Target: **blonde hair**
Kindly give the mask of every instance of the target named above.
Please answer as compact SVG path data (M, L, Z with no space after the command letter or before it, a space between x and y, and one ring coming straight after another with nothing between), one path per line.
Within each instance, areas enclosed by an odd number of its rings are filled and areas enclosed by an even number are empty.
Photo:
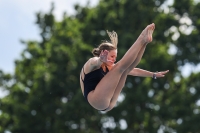
M109 37L111 42L107 41L105 41L98 46L98 47L93 49L92 52L93 55L99 57L100 54L102 50L108 50L109 51L117 49L118 40L118 36L116 32L115 31L109 32L107 29L107 33Z
M118 40L118 36L116 32L115 31L109 32L107 29L107 33L111 41L111 42L114 46L115 47L117 48Z

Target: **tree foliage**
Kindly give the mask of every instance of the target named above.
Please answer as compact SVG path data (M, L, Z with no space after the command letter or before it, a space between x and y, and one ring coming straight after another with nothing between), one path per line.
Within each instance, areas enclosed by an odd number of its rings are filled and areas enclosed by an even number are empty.
M14 75L6 74L0 71L0 87L10 92L9 94L0 100L0 132L9 131L13 133L43 133L47 132L72 133L123 132L145 132L149 133L161 131L166 132L179 132L184 133L195 132L199 132L198 123L200 110L198 102L200 91L199 73L193 73L188 77L183 77L181 73L180 68L187 63L197 65L200 58L199 30L200 27L199 10L200 3L190 0L174 0L172 5L166 6L167 1L161 0L152 0L148 1L144 0L112 0L108 1L104 0L100 0L98 5L94 7L75 5L76 15L71 15L63 14L63 21L56 21L53 14L54 5L49 13L37 13L36 18L36 25L39 27L41 40L24 41L22 42L26 47L21 54L21 59L15 61L16 66ZM151 71L160 71L169 69L170 73L165 78L154 80L150 78L128 77L126 84L115 108L109 112L101 112L94 109L86 102L82 94L79 83L79 74L84 63L93 55L89 52L103 40L108 39L105 30L115 30L119 35L118 53L118 61L134 42L145 27L153 21L156 25L156 29L153 36L154 40L147 47L143 57L138 67ZM173 47L175 51L172 55L169 51Z

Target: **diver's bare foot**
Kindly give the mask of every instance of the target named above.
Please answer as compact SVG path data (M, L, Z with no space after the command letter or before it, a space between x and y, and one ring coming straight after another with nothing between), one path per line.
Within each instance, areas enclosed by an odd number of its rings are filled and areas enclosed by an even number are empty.
M153 32L155 28L155 24L153 23L149 25L144 29L139 37L140 40L141 38L142 44L147 44L151 42L152 42L153 38L152 37Z

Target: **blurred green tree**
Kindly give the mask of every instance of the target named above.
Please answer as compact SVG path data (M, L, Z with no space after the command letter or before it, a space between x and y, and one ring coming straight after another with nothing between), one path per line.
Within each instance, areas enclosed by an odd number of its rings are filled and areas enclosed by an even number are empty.
M36 24L39 26L41 39L40 41L22 41L26 47L21 55L21 59L16 61L16 69L14 75L4 74L1 70L0 75L0 86L9 92L10 94L0 100L0 132L9 131L13 133L30 133L34 132L41 133L47 132L58 133L73 133L122 132L143 132L152 133L160 131L163 132L179 132L183 133L194 132L199 132L198 123L199 117L199 105L198 103L200 91L199 73L194 73L187 77L183 77L180 68L187 63L191 63L197 65L200 57L199 53L200 47L198 34L200 22L199 17L199 3L192 0L174 0L170 6L166 3L170 1L158 0L137 0L133 1L129 0L100 0L99 4L95 7L75 5L76 14L69 16L64 13L62 21L58 22L54 19L53 10L53 5L50 12L46 14L38 13ZM105 30L115 30L118 34L119 38L118 53L119 51L118 59L120 59L126 51L134 42L145 27L153 21L156 25L156 29L153 36L154 38L153 42L147 46L145 53L138 67L152 71L171 70L165 78L154 80L150 78L128 77L126 84L115 108L111 111L106 113L97 111L87 104L81 92L79 81L79 74L84 64L92 55L90 51L99 44L101 40L108 39ZM169 52L173 47L175 52Z

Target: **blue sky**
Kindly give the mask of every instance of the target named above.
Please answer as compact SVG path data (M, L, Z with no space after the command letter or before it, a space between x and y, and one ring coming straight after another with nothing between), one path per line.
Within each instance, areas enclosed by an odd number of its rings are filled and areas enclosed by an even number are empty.
M74 13L74 10L73 5L77 3L81 5L86 5L87 1L90 1L90 5L93 6L97 4L99 0L0 0L0 70L2 70L6 73L13 73L14 71L15 66L14 62L16 59L20 59L20 55L22 51L25 47L20 42L20 40L39 40L39 31L37 27L34 23L36 19L35 14L37 12L41 11L45 13L49 11L51 6L52 1L55 5L54 15L55 15L57 20L61 20L61 19L64 12L65 10L69 15Z

